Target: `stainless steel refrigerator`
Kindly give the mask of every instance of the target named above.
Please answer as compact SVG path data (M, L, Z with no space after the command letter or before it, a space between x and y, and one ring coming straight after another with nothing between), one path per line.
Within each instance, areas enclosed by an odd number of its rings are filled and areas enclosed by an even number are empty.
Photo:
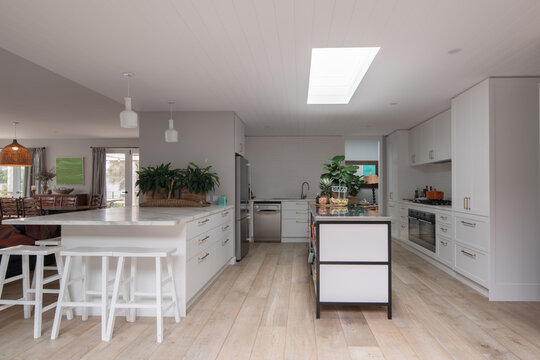
M250 194L249 175L249 163L245 158L240 155L236 155L235 178L236 185L235 198L235 222L236 244L235 249L237 261L241 260L248 252L249 248L249 243L248 238L250 214L249 209Z

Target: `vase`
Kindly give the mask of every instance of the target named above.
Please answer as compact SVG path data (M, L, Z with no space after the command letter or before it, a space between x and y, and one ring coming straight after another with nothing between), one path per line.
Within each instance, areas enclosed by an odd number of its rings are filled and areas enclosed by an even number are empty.
M42 193L44 194L48 194L48 191L49 189L47 184L43 184L42 187Z

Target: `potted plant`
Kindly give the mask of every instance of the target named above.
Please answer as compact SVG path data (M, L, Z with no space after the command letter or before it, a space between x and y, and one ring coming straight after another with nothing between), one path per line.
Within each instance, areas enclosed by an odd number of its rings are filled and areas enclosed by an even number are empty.
M321 174L321 178L326 177L331 179L334 186L344 186L348 187L355 179L357 177L356 173L359 167L355 165L346 166L343 163L346 157L342 155L338 155L330 159L330 163L324 164L323 169L326 173ZM333 197L338 197L338 194L332 194Z
M348 194L349 194L348 199L350 204L357 204L358 202L358 194L361 188L364 183L364 177L363 175L359 176L355 174L352 179L348 184L347 182Z
M181 170L180 176L181 190L180 198L186 200L197 201L202 203L206 203L206 194L209 192L214 190L220 184L219 177L216 172L211 172L210 170L213 166L209 166L202 168L191 162L186 168Z
M138 194L142 193L153 199L161 199L168 198L170 199L173 194L180 186L180 170L176 169L170 169L170 163L166 163L155 167L151 166L141 168L141 170L137 171L138 177L136 184L138 188Z
M320 194L319 200L319 204L327 204L329 198L332 191L332 187L333 183L331 178L324 176L322 177L321 177L319 186L321 191Z
M42 171L34 175L35 180L39 181L41 183L42 193L45 194L49 193L48 183L53 179L57 176L55 175L54 168L48 171Z

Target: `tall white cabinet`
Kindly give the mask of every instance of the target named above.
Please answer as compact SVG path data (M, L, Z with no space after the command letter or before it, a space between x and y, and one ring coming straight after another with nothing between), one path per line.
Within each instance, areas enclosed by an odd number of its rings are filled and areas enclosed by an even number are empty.
M409 161L410 165L417 165L447 161L451 159L451 147L450 128L451 118L450 109L431 118L417 126L409 130Z
M539 203L530 199L538 199L540 195L539 185L539 102L538 85L540 78L489 78L452 99L452 182L453 208L455 216L455 269L488 288L491 301L540 301L540 264L538 257L540 246Z

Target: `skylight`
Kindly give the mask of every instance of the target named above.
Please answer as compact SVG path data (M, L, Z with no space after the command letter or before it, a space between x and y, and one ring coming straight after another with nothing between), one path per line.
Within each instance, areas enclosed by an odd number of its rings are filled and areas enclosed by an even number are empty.
M307 104L348 104L378 52L381 47L356 47L354 48L313 48L312 52L309 85Z

